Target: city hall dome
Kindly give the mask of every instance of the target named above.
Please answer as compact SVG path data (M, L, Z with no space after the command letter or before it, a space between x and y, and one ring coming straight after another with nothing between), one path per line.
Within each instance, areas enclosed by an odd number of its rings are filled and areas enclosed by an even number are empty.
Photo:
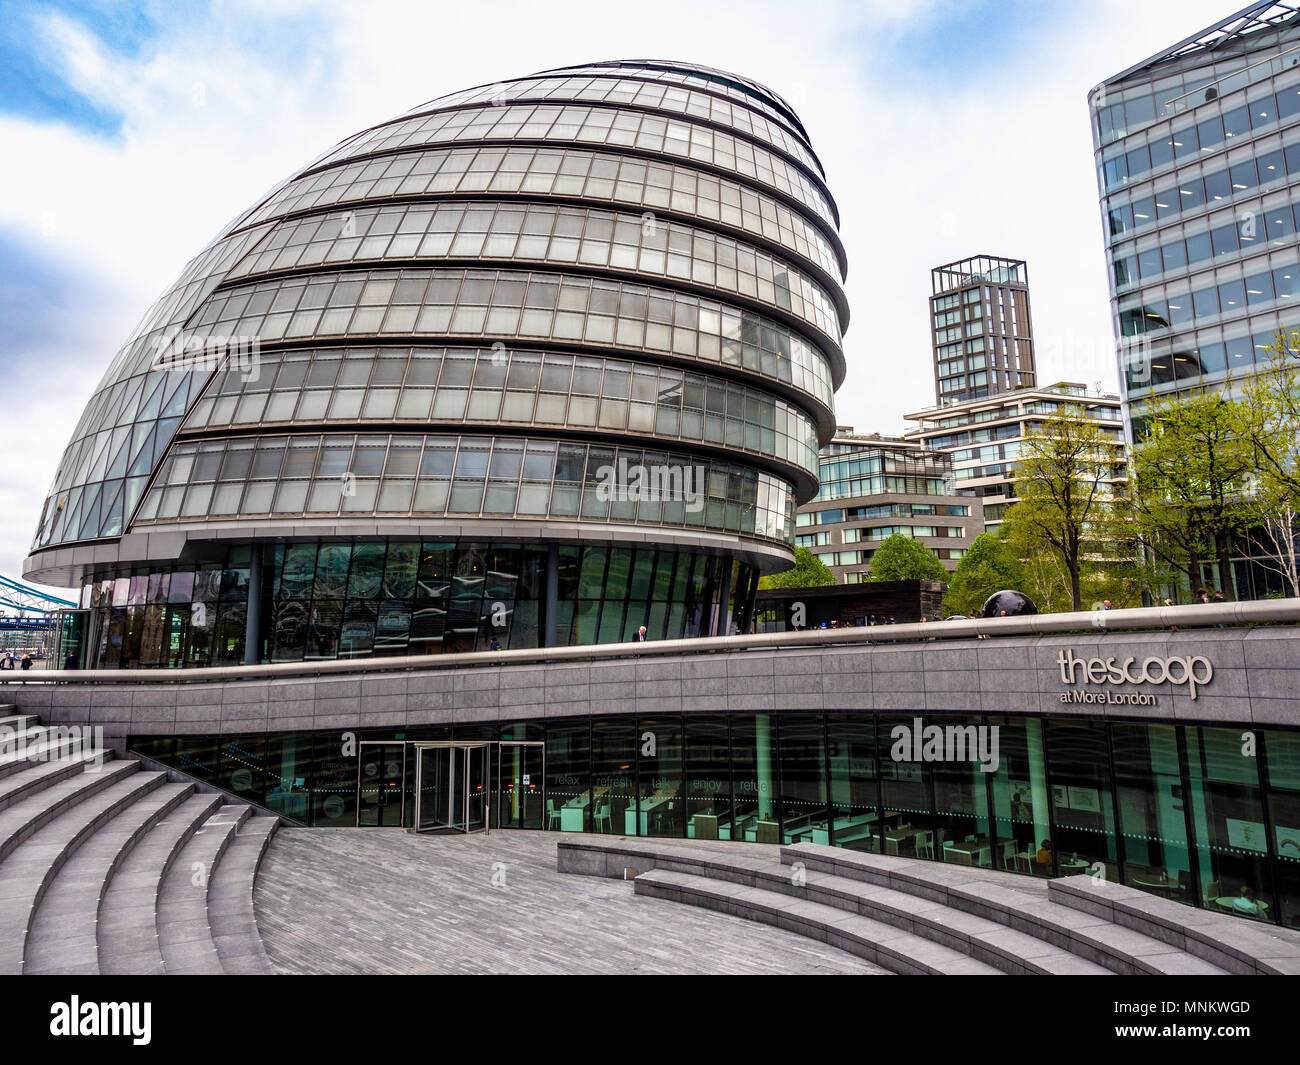
M795 507L817 494L817 451L834 433L833 395L846 373L840 338L849 321L837 209L803 124L783 98L754 81L704 67L638 59L557 69L443 96L348 138L294 174L227 226L147 313L99 382L63 455L23 571L30 580L82 588L84 664L105 667L189 666L630 640L643 624L652 640L748 631L758 576L791 566Z

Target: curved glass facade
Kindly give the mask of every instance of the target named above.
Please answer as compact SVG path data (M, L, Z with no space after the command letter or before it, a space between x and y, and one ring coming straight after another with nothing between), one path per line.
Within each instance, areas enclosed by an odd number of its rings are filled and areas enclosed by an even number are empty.
M370 200L490 194L512 202L521 198L569 198L628 205L651 212L680 212L747 236L767 239L824 271L828 285L843 279L842 254L824 232L786 204L748 186L680 164L576 148L553 149L519 146L441 148L391 154L319 170L288 183L239 221L241 226L326 207Z
M849 320L836 210L808 136L787 103L759 84L717 71L661 61L621 61L541 74L453 94L343 140L242 212L164 295L114 361L70 443L45 506L25 575L52 584L148 581L243 550L255 575L243 590L243 635L236 641L237 611L216 600L226 651L208 650L209 661L292 661L281 643L275 559L303 544L358 542L528 545L544 562L530 623L492 632L506 646L627 639L631 615L589 627L567 615L560 571L569 550L654 551L668 558L710 559L712 608L690 629L697 593L670 581L663 633L714 635L748 627L757 575L789 566L797 504L817 494L817 451L834 429L833 393L846 372L840 337ZM118 588L92 608L102 631L87 640L102 664L196 665L203 653L113 651L131 625L112 613ZM352 594L320 598L347 631ZM377 620L409 612L379 592L373 605ZM643 602L611 587L594 602ZM399 647L422 654L443 644L408 640Z
M609 107L565 105L504 105L475 106L392 122L357 136L319 161L318 166L399 149L468 141L508 141L521 139L633 148L655 155L692 160L733 176L748 179L775 191L829 225L838 225L836 213L820 179L760 144L683 119Z
M256 378L225 369L186 418L185 429L214 429L306 423L485 423L623 430L679 441L699 441L781 460L816 475L818 458L816 426L800 409L753 388L718 378L619 360L541 352L382 347L370 349L319 348L288 351L263 357Z
M244 661L250 593L264 619L261 654L269 663L480 651L537 646L546 632L547 545L488 541L326 541L299 539L267 548L256 576L249 546L226 549L219 561L93 580L82 589L81 605L103 616L92 661L95 668L175 668L235 665ZM648 547L562 545L556 550L556 643L587 644L628 641L643 624L650 639L696 638L713 630L728 598L744 598L758 576L754 568L710 555Z

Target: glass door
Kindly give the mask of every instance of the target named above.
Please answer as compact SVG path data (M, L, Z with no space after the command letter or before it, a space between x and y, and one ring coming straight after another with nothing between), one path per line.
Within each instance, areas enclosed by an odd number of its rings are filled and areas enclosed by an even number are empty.
M416 743L416 798L415 827L418 832L446 833L465 833L488 829L488 743Z
M544 782L545 778L545 744L541 742L517 742L503 741L498 744L494 795L497 827L539 830L545 828Z
M401 742L360 741L359 745L356 823L358 827L401 827L407 823L407 801L406 744Z

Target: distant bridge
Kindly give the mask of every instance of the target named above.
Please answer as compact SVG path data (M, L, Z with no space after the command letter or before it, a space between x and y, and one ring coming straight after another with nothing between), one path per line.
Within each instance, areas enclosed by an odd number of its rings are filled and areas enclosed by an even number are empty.
M0 608L9 608L21 611L49 615L62 608L76 608L78 603L55 597L0 575Z

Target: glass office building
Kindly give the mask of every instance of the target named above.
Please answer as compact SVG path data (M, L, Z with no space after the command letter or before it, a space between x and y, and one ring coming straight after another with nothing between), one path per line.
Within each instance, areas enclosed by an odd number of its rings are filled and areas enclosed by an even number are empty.
M635 60L564 68L442 97L346 139L285 181L223 230L148 313L97 386L58 468L24 572L32 581L82 588L71 666L181 666L627 640L644 623L654 638L722 634L747 628L758 577L791 565L795 506L817 494L818 449L834 432L833 394L846 373L840 338L849 321L837 209L803 123L777 93L734 74L668 62Z
M1206 387L1222 388L1266 361L1277 330L1300 324L1293 307L1300 299L1296 206L1300 167L1300 19L1292 6L1261 2L1106 81L1089 95L1116 336L1120 338L1120 371L1129 418L1140 434L1144 402L1154 396Z
M1090 94L1097 170L1126 423L1130 441L1141 440L1146 428L1145 406L1155 398L1207 389L1233 394L1237 383L1268 362L1278 334L1300 327L1300 262L1296 235L1300 225L1300 16L1292 5L1258 2L1106 81ZM1256 598L1284 587L1268 567L1253 562L1249 536L1234 541L1233 581L1237 598ZM1218 586L1219 574L1206 572L1204 585Z
M338 731L187 737L134 736L128 746L237 796L313 826L408 826L430 831L516 828L775 843L808 842L1048 877L1088 872L1185 903L1242 915L1234 905L1247 888L1257 901L1246 919L1300 927L1300 741L1294 729L1255 729L1256 757L1241 758L1241 728L1135 720L1031 716L943 716L943 728L997 727L998 759L994 772L982 772L978 761L897 761L893 729L914 724L914 714L781 712L766 714L668 714L570 718L358 732L359 751L344 751ZM447 780L454 780L455 802L441 803ZM647 757L646 735L655 737L655 751Z

